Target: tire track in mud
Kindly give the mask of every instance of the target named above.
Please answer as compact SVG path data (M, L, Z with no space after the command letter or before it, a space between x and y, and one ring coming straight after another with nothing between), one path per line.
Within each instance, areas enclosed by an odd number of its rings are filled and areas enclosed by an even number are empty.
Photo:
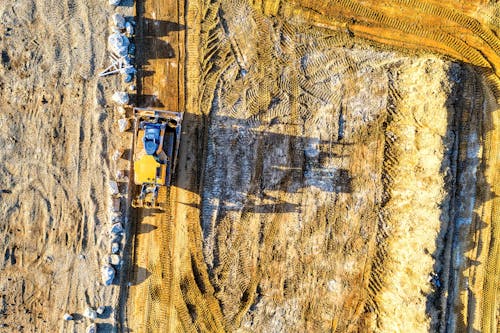
M427 48L432 51L447 55L447 49L453 52L450 56L473 64L479 67L492 68L497 72L496 65L499 59L498 50L500 43L494 34L482 25L475 19L446 8L420 2L414 4L422 11L421 15L417 15L413 18L406 17L404 12L412 12L411 1L401 1L408 7L404 8L389 7L392 11L377 8L374 4L368 3L364 5L348 0L340 0L331 3L331 7L323 8L321 4L313 2L305 4L299 1L293 2L300 8L311 12L312 19L325 26L337 30L347 29L353 33L355 38L359 32L359 37L380 42L379 46L390 45L394 44L403 50L412 44L419 48ZM435 21L438 27L443 24L443 19L456 24L457 28L464 27L471 31L470 35L461 35L455 36L456 32L451 28L446 31L441 31L433 27L428 28L420 23L416 22L415 18L428 16L441 14ZM477 44L476 36L484 41L485 45ZM371 25L374 25L374 32L370 33ZM353 19L355 23L349 23L349 19ZM390 29L383 28L393 28L394 35ZM332 18L330 23L326 18ZM401 45L399 41L405 42Z
M480 66L489 67L494 61L495 54L486 57L475 49L466 44L460 39L442 32L430 31L419 32L420 26L413 23L401 22L394 18L388 17L381 13L363 7L350 1L345 1L340 3L354 11L358 16L365 16L375 21L383 23L379 32L383 32L386 26L392 26L395 30L401 30L408 34L414 34L427 37L428 43L433 43L437 41L443 45L438 47L437 44L428 44L431 48L440 48L440 53L450 54L458 59L462 59L461 54L466 54L466 61ZM234 71L233 67L227 65L227 53L234 53L228 47L223 45L218 51L212 48L207 57L213 59L217 62L216 54L226 59L219 62L224 69L210 77L210 72L215 66L206 65L207 70L204 79L209 81L206 86L208 94L203 97L212 97L208 99L220 104L221 98L217 92L220 88L216 88L218 84L224 76ZM459 23L466 22L471 31L478 34L488 42L493 49L497 47L494 39L491 39L492 35L487 32L482 32L475 21L470 21L462 16L458 16L453 13L436 10L432 8L434 15L438 14L442 14L450 17ZM231 115L237 115L237 109L233 107L237 97L233 97L232 102L227 103L231 106ZM388 163L398 163L398 157L389 154L387 157ZM311 97L319 93L313 89L307 89L307 83L301 82L308 91ZM249 90L250 94L250 100L249 104L253 104L252 99L259 95L256 91ZM221 34L213 26L212 22L212 28L205 31L211 31L212 37ZM249 109L254 113L260 108L257 102L257 106L249 105ZM407 114L399 121L405 121L412 120L412 116ZM237 60L244 52L235 52L236 63L243 63ZM321 93L319 95L324 101L332 97ZM377 289L381 286L379 282L373 281L373 288ZM394 177L389 176L386 182L389 186ZM268 92L270 88L263 88L262 91ZM206 12L213 13L217 11L213 9ZM416 41L415 45L419 46L422 44ZM392 45L394 41L385 41ZM382 221L387 217L379 217ZM230 44L238 43L232 40ZM371 58L367 62L372 63ZM428 10L427 6L423 10ZM232 15L227 15L230 19ZM249 35L249 40L253 37ZM225 85L223 89L228 89ZM261 56L266 57L265 53ZM420 126L417 122L416 127ZM306 102L301 105L307 105ZM388 236L384 234L383 238ZM236 49L233 45L232 49ZM286 83L282 86L286 87Z
M185 110L184 66L185 62L185 30L187 25L182 1L164 1L160 3L152 1L137 1L139 20L138 28L145 30L138 32L139 48L150 48L141 55L144 70L154 70L152 77L140 78L142 85L140 93L144 96L154 95L166 110L185 111L179 158L173 183L168 192L167 210L160 214L155 213L151 214L146 210L139 210L134 218L137 228L134 243L134 275L131 280L135 285L128 292L126 309L122 315L124 324L132 330L167 332L182 330L193 331L200 329L207 331L221 331L220 321L213 317L210 308L210 295L201 295L208 291L201 287L203 279L200 275L204 268L197 268L194 252L190 253L193 235L190 230L196 222L197 216L187 217L189 213L180 202L196 201L197 193L191 193L191 185L177 187L178 183L188 184L194 181L192 177L198 177L190 171L197 166L190 161L196 161L200 156L194 152L200 148L192 143L196 133L195 126L201 126L198 122L191 120L193 116L190 110ZM162 42L165 38L173 49L173 57L164 58L162 51ZM153 225L156 229L147 231L147 224ZM146 33L154 41L146 41Z
M284 95L278 91L273 91L274 87L265 86L270 82L274 82L270 77L268 82L262 82L261 89L257 89L250 93L250 98L251 97L247 103L250 104L254 103L251 96L264 96L270 92L271 94L275 93L281 96L289 94L291 96L291 99L296 98L306 98L302 96L309 96L307 97L310 101L311 97L316 98L320 101L323 100L331 100L338 97L326 94L319 90L311 89L315 85L310 85L307 80L296 79L297 73L293 73L289 79L293 82L293 80L296 80L297 84L289 84L286 79L281 86L285 91ZM218 110L224 110L224 104L221 103L227 103L227 101L224 101L220 96L221 84L220 82L227 82L223 87L226 96L230 96L231 92L227 90L232 88L229 84L233 82L229 81L225 81L234 74L231 73L238 70L232 65L228 67L225 66L225 60L222 60L219 62L224 63L224 66L217 66L220 68L225 68L221 72L213 73L213 75L205 77L205 80L209 79L209 82L204 81L204 86L218 87L218 89L213 89L214 92L211 99L207 101L211 101L211 107L208 106L209 102L204 105L207 105L207 109ZM269 223L272 224L265 228L264 235L263 237L269 241L272 244L276 242L273 246L278 246L280 237L278 237L280 227L277 227L280 225L277 218L269 221L265 218L262 222L265 227ZM220 207L218 209L214 207L215 211L213 218L204 217L204 219L211 220L214 218L222 225L216 227L220 230L214 232L220 233L217 237L221 237L220 234L224 233L228 238L234 238L228 235L235 233L238 233L234 226L231 230L232 230L231 234L228 234L226 230L227 224L228 222L224 220L224 217L227 212L224 212L224 208L221 212ZM239 106L239 108L235 108L229 107L230 110L232 110L230 115L237 120L240 118L245 119L245 117L250 117L255 113L254 108L250 106L248 110L244 110L250 113L246 115L243 110L244 106ZM231 328L239 327L240 323L240 315L234 315L233 311L225 313L226 319L230 321ZM301 103L295 114L291 118L291 122L297 122L297 117L303 116L309 120L309 116L305 115L307 108L305 107L306 103ZM251 118L253 120L245 125L251 125L258 126L259 122L262 122L268 115L263 113L262 115L257 115ZM221 263L220 265L225 262L227 263L226 266L230 265L234 261L234 257L229 254L220 257L216 260ZM221 127L216 120L211 126L213 126L213 130L212 135L209 135L209 137L214 136L220 136L222 135L217 133L221 131ZM244 215L236 215L233 213L231 213L231 221L241 223L243 223ZM214 166L210 167L207 163L207 168L205 169L205 173L208 174L220 168L224 169L227 167L219 166ZM235 195L230 195L226 193L222 193L218 195L215 193L204 194L209 196L213 195L221 200L220 196L229 198L233 198ZM249 296L251 298L256 297L255 293L259 288L258 283L255 283L255 292L252 293L253 287L250 289ZM248 311L245 315L246 309L245 305L247 300L248 299L244 298L243 304L241 304L242 315L248 316ZM226 44L225 48L223 45L219 50L221 54L227 54L226 52L230 52L229 48ZM208 178L205 182L205 186L210 187L212 183L216 184L216 180ZM269 59L276 56L271 54L262 53L260 56L264 59ZM232 174L239 170L234 168L229 165L227 171L228 175ZM235 300L226 299L228 300L222 301L229 306L234 307ZM223 250L222 245L224 241L224 237L218 240L219 246L219 251ZM215 54L214 58L216 63L220 58L217 58L218 54L214 53L211 53L207 56L211 57ZM267 266L268 262L266 259L265 263L262 262L258 265L262 265L263 269L267 270ZM212 146L216 147L225 145L222 143L213 143L211 146L209 143L209 147ZM275 116L279 119L287 114L284 114L277 113L272 115ZM275 301L282 302L283 298L276 295ZM352 64L358 64L359 60L355 57L353 58L357 60L352 60ZM229 18L234 16L225 11L225 15ZM219 282L215 282L212 279L212 283L218 288ZM247 35L247 40L249 39L256 38L250 35ZM215 114L211 115L212 119L216 119L217 115ZM293 133L297 134L295 135L300 135L301 131L299 130ZM209 200L202 203L204 205L209 204ZM208 154L217 155L217 152L210 153L209 150ZM240 284L246 285L246 282L236 282ZM225 177L223 176L224 179L232 179L226 175ZM351 73L355 73L355 69L350 69ZM207 245L205 249L211 249L211 246ZM211 228L208 228L204 227L209 230L209 233L212 233ZM267 107L268 102L261 105ZM243 275L244 270L238 273L239 274ZM228 121L235 121L230 118L228 118ZM209 273L217 275L218 269L217 272ZM230 107L234 102L229 102ZM300 160L295 161L300 165ZM254 283L250 282L249 281L249 285L253 285ZM265 49L266 49L266 46L259 46ZM225 272L222 268L219 272ZM223 295L218 296L219 299L223 297ZM267 184L263 183L264 189ZM216 34L216 32L211 31L212 34ZM252 87L249 87L248 90L251 91ZM247 288L244 288L240 290L240 292L244 290ZM262 60L263 63L266 63L266 60ZM362 310L362 307L358 307L358 309ZM203 191L209 191L207 188ZM321 326L312 326L317 328ZM237 17L237 13L233 15ZM245 96L245 92L243 92L243 96ZM258 176L254 176L257 180ZM275 225L274 229L271 225ZM343 315L339 314L339 318ZM245 160L245 157L240 158ZM262 297L257 297L258 300ZM251 67L253 65L249 62ZM237 88L242 89L241 86ZM290 91L285 90L289 88ZM289 324L293 325L291 321ZM207 23L208 26L211 23ZM367 63L371 63L368 60ZM353 67L348 65L347 67ZM259 110L259 107L255 108ZM295 126L298 123L294 123ZM210 177L207 174L206 177ZM206 213L201 212L205 215ZM287 38L286 36L282 38ZM249 218L250 220L254 218ZM237 58L237 55L234 56ZM255 298L252 300L255 301ZM240 115L238 118L238 114ZM212 175L216 177L216 175ZM237 220L241 219L241 221ZM271 254L271 258L273 257ZM260 279L256 279L257 281ZM226 289L229 287L225 287ZM266 220L268 223L265 222ZM266 110L266 108L263 109ZM272 140L269 141L272 142ZM254 294L254 296L251 295ZM267 296L270 297L270 295ZM248 320L248 318L245 319Z
M500 97L498 87L499 42L497 36L487 27L488 23L492 29L498 29L489 22L485 24L452 8L446 8L439 4L433 4L420 1L400 1L405 6L396 10L402 12L416 6L420 13L414 17L424 18L430 22L433 16L437 27L427 31L425 27L413 24L414 18L406 18L402 15L392 12L386 16L387 11L376 7L376 3L356 4L351 1L336 1L340 8L352 11L352 13L339 11L333 15L334 10L325 9L318 3L299 5L313 11L316 7L318 15L310 15L318 22L335 30L339 30L338 22L329 23L320 16L329 11L328 16L337 18L340 22L348 22L345 18L352 17L358 21L354 24L348 24L344 26L353 31L354 37L358 36L379 42L382 47L394 45L400 47L413 41L415 46L433 49L437 52L479 67L476 71L486 77L492 90L496 101ZM462 324L468 327L482 327L494 331L494 312L493 308L498 308L498 304L492 306L495 292L491 292L492 287L483 286L491 291L484 295L488 318L481 320L474 313L478 310L473 296L468 310L459 316L470 317ZM490 272L489 278L490 284L498 278L494 268L489 264L486 269L483 264L477 270L486 270ZM485 93L475 92L476 105L473 109L477 113L483 112L480 103ZM494 141L484 140L484 149L490 149L491 145L495 145ZM492 179L496 179L491 172L496 164L494 156L489 168ZM492 232L497 229L498 222L493 218L491 222ZM395 29L391 39L387 37L388 26ZM419 41L412 39L411 34L425 38ZM499 107L494 101L489 107L494 110ZM467 297L460 302L467 309ZM461 29L466 29L471 32L467 34L460 34ZM484 203L484 209L490 209L491 203ZM452 23L449 28L444 22ZM374 22L375 26L370 26L370 21ZM441 25L444 31L438 31ZM400 30L405 34L396 34ZM479 273L478 282L483 273ZM450 302L457 302L450 297ZM452 253L460 253L459 249ZM495 253L488 260L495 257ZM473 294L482 294L477 291ZM404 43L398 43L404 39Z

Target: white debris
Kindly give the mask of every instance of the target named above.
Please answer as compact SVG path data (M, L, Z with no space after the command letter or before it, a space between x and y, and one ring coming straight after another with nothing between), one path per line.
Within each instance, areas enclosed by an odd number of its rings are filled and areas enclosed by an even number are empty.
M122 149L117 149L113 152L112 159L114 161L115 161L119 160L122 156L124 152L124 150Z
M125 29L128 35L133 35L134 33L134 28L131 22L126 22L125 25Z
M327 284L327 287L330 292L334 292L339 293L341 290L341 286L338 281L331 279L333 280L329 280Z
M87 333L97 333L97 325L94 323L93 323L87 327L86 332Z
M121 259L119 255L117 254L110 254L108 258L108 263L115 266L120 265L121 261Z
M87 307L83 313L83 316L90 319L90 320L94 320L97 319L97 315L96 311L92 308L91 307Z
M113 242L111 246L111 253L114 254L118 254L120 249L120 247L119 243L115 242Z
M105 306L99 306L96 311L96 312L98 315L102 315L105 311Z
M111 51L118 56L125 56L128 54L128 50L130 43L129 39L124 35L120 33L117 32L113 32L108 38L108 46Z
M111 98L114 102L121 105L125 105L128 104L129 100L129 96L128 93L118 91L113 94Z
M122 218L121 213L120 211L113 211L110 218L112 223L114 224L116 223L120 223L122 222Z
M63 318L65 321L69 321L74 319L74 318L71 314L67 313L66 312L63 316Z
M130 85L129 88L130 91L135 91L136 90L136 86L134 85Z
M115 271L113 267L107 264L108 265L104 265L101 269L101 274L103 283L107 286L111 285L114 279L115 275Z
M120 5L121 1L122 0L109 0L109 4L112 5L116 6Z
M126 25L125 19L121 14L115 13L112 17L113 25L119 29L125 29Z
M124 132L130 129L131 125L129 119L125 118L122 118L118 120L118 127L120 132Z
M128 182L128 177L126 175L124 170L117 170L115 176L116 180L122 182Z
M129 55L119 56L112 53L110 55L111 65L106 68L101 72L99 73L99 77L109 76L118 73L124 74L131 73L135 74L136 71L132 64Z
M110 233L113 234L117 235L123 233L124 231L123 227L121 223L116 223L111 226Z
M123 57L122 58L123 64L126 65L131 65L131 61L132 62L130 57L131 56L127 55Z
M117 110L118 114L122 115L123 117L126 113L126 109L122 106L121 105L117 107Z
M110 180L109 183L109 188L112 195L116 195L120 193L119 192L118 185L116 181Z

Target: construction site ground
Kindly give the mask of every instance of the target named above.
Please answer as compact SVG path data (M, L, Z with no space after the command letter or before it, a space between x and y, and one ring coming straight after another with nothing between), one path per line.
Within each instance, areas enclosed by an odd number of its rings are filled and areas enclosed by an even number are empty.
M326 332L498 332L500 325L499 193L500 5L494 1L426 0L359 1L273 0L155 0L125 1L117 8L96 0L19 0L0 3L0 254L0 332L83 332L91 321L81 315L87 306L107 308L97 320L98 332ZM166 211L129 208L132 183L120 182L126 232L121 242L122 262L112 287L101 284L100 268L110 251L110 182L118 170L130 170L132 132L118 132L116 107L110 99L114 91L128 89L119 76L98 79L97 72L109 65L106 48L110 15L116 11L136 18L137 80L130 102L137 106L184 112L180 151L172 186L161 191ZM111 152L124 147L124 158L114 162ZM73 313L75 321L63 321L63 313Z

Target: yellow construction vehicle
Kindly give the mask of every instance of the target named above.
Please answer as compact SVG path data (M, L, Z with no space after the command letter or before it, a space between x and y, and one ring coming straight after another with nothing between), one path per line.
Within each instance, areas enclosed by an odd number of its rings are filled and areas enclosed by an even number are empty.
M166 203L166 189L170 186L172 175L174 171L178 152L181 129L181 125L183 114L178 112L135 108L133 111L135 120L132 159L132 169L134 182L135 186L133 194L132 206L146 208L163 209Z

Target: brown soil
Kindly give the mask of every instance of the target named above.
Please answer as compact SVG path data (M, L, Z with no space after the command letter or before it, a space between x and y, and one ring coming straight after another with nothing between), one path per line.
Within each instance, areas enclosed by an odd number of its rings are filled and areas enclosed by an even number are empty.
M104 1L20 1L0 4L0 145L0 232L4 241L0 243L0 298L0 331L83 332L89 321L83 318L67 322L61 319L65 312L81 314L86 306L111 306L99 323L99 331L163 332L173 331L344 332L497 332L500 325L498 171L500 74L499 5L491 1L426 0L367 1L265 1L225 0L184 2L143 0L117 11L137 15L138 75L136 105L185 112L179 159L173 185L163 194L169 203L166 213L128 209L125 196L121 202L127 213L127 235L121 241L125 261L114 286L104 287L100 281L100 265L110 251L108 182L117 170L130 167L126 158L114 163L108 154L118 147L130 148L131 133L118 134L114 109L107 103L112 92L124 87L117 77L97 80L96 71L108 65L105 45L112 8Z

